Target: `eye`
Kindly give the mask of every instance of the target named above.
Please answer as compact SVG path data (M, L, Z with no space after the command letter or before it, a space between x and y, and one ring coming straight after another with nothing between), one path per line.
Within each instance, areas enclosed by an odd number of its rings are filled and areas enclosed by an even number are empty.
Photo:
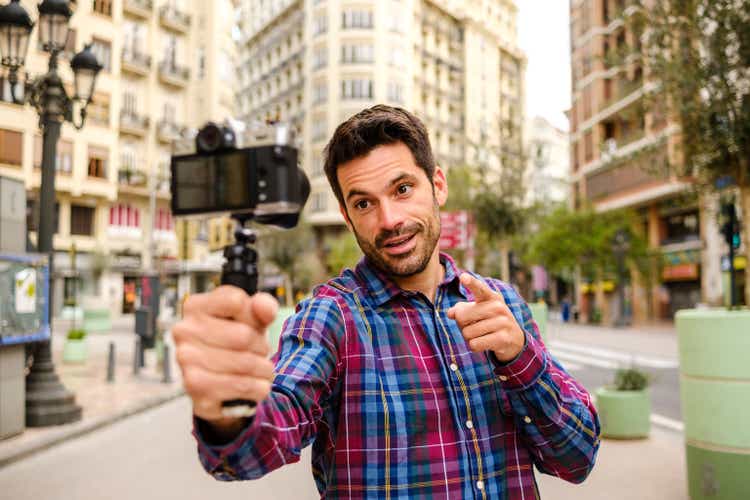
M400 195L404 195L410 193L413 188L412 184L404 183L406 184L402 184L397 187L397 193Z
M369 201L365 199L361 199L363 200L359 200L354 203L354 207L358 210L364 210L369 207Z

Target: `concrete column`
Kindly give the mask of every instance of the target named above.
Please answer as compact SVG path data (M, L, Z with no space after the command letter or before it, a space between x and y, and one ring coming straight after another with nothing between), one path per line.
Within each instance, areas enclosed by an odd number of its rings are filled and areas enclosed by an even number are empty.
M662 294L660 290L661 286L661 277L659 273L658 265L655 263L651 270L652 275L651 306L651 316L647 319L652 320L659 319L661 314L662 306L661 298ZM651 204L648 209L648 242L649 248L654 249L660 248L660 232L658 206L657 204Z

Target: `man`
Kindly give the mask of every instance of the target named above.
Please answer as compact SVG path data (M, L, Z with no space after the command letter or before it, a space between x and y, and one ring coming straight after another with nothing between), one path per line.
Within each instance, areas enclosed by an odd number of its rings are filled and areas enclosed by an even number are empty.
M449 192L444 173L435 164L423 123L403 109L379 105L356 114L338 127L326 148L325 171L340 204L341 213L365 255L357 266L316 289L285 325L273 363L265 358L268 351L264 332L276 314L276 302L261 293L251 297L232 287L221 287L208 294L190 296L183 319L173 330L187 394L192 398L200 460L207 471L219 480L254 479L298 458L303 447L313 443L312 470L322 498L539 498L532 467L576 483L584 480L593 466L599 443L599 423L589 395L546 351L527 305L508 284L459 270L449 256L438 253L439 211ZM221 401L243 398L259 402L253 417L235 418L222 416Z

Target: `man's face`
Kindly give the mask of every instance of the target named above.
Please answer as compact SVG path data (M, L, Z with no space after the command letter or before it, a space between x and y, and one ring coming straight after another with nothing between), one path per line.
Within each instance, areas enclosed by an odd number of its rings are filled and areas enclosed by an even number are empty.
M409 277L422 272L436 253L436 247L440 232L439 207L444 205L447 195L447 187L443 172L437 167L431 184L426 174L415 162L410 150L404 143L398 143L377 147L365 157L355 159L339 166L337 173L344 199L345 206L340 207L347 224L354 234L364 254L381 270L394 277Z

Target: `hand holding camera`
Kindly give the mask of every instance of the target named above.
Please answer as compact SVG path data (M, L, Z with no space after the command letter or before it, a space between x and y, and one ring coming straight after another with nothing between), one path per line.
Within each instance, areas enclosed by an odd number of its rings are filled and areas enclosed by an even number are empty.
M232 286L221 286L210 292L190 296L183 306L183 319L175 325L172 331L176 346L176 355L183 374L184 386L193 403L193 410L195 415L219 427L228 426L240 419L224 417L222 410L222 401L239 399L260 402L268 396L273 378L273 365L267 357L269 353L266 331L275 318L278 308L276 300L268 294L260 293L250 296L240 289Z

